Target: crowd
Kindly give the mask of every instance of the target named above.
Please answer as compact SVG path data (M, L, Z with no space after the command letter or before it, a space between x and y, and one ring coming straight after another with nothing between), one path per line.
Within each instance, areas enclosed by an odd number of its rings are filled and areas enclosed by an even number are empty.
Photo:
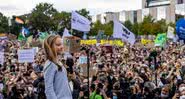
M142 47L137 45L129 46L129 44L125 44L124 47L108 46L87 46L83 45L80 52L71 54L74 62L73 68L75 72L71 75L68 75L70 88L71 88L73 99L88 99L89 96L92 99L185 99L185 75L185 46L180 44L179 42L168 42L163 48L159 47L150 47L150 48L143 46ZM43 69L44 64L46 60L43 48L38 48L38 51L35 56L35 63L18 63L18 55L17 53L18 49L28 49L32 45L22 47L20 42L18 41L5 40L1 46L1 48L5 53L4 57L5 59L4 64L0 64L0 99L45 99L44 86ZM82 66L79 62L79 57L83 55L85 56L87 55L86 50L88 50L90 58L90 75L89 90L88 87L87 70L83 69L87 66ZM66 63L64 56L61 56L61 62ZM156 60L154 59L156 54ZM90 92L90 95L87 93Z

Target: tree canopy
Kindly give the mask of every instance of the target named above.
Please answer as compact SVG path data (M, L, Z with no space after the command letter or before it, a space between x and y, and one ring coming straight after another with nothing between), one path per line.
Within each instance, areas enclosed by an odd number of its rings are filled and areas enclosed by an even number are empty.
M11 33L18 35L22 26L24 26L30 29L31 33L38 30L44 32L55 31L62 35L64 28L71 30L71 12L62 11L60 12L56 10L53 6L53 4L45 3L39 3L30 13L18 16L14 16L12 20L12 26L8 27L8 18L1 13L0 14L0 33L3 32L9 32L9 27L11 31ZM133 24L128 20L123 23L128 29L137 35L151 35L149 34L155 35L158 33L163 33L167 31L167 28L169 25L175 28L175 24L173 23L169 23L168 25L164 19L157 21L154 19L149 15L150 16L145 16L142 22L140 23L135 23ZM88 35L93 35L93 36L97 35L99 31L104 31L104 34L108 36L112 35L113 31L113 22L111 21L107 23L103 24L99 21L96 22L91 24L91 29ZM89 11L86 10L86 9L83 9L76 11L83 16L91 20L91 16L89 15ZM74 30L70 31L73 35L81 37L83 34L82 32ZM18 17L24 21L24 24L16 24L15 21L15 17Z

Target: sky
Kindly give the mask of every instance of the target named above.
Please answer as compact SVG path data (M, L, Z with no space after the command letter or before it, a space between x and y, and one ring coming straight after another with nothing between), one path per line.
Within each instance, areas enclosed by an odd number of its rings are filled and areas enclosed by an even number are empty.
M35 6L39 3L41 2L45 2L52 3L54 7L55 8L59 11L68 11L79 10L83 8L85 8L90 11L90 15L94 15L109 11L116 12L126 10L132 10L141 9L142 5L141 0L0 0L0 12L2 12L5 16L20 15L28 13L30 13Z

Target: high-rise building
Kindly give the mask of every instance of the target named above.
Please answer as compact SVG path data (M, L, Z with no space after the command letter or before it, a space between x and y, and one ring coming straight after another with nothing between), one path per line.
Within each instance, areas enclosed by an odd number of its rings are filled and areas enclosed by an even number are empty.
M145 16L151 15L156 21L158 20L165 19L167 23L173 22L173 23L177 21L180 18L185 18L185 0L142 0L142 9L131 11L124 11L113 13L115 12L110 12L102 14L101 13L101 18L100 15L97 15L96 20L100 20L103 23L107 23L113 20L116 15L117 20L118 19L122 22L124 22L128 20L132 23L138 22L138 23L142 22Z

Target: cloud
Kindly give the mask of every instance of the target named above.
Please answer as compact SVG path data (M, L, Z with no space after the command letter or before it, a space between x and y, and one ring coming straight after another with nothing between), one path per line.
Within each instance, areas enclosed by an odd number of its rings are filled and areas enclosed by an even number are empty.
M41 2L45 2L52 3L57 10L60 11L67 11L78 10L84 8L90 10L90 13L93 14L101 13L107 11L116 11L129 10L140 9L141 7L141 0L134 0L134 3L133 0L0 0L0 12L4 12L2 13L9 16L16 14L14 15L20 14L18 15L23 14L31 12L31 11L35 6Z
M0 5L0 9L4 11L14 10L18 10L18 8L16 6L12 5Z

